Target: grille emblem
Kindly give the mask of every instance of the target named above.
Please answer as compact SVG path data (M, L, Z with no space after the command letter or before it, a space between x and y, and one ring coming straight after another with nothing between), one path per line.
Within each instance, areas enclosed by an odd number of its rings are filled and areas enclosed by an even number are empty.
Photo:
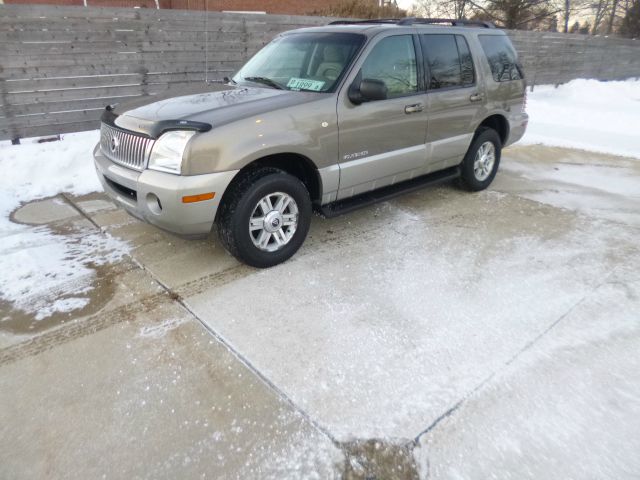
M112 153L115 153L117 150L119 146L119 141L116 136L112 136L110 142L110 149Z

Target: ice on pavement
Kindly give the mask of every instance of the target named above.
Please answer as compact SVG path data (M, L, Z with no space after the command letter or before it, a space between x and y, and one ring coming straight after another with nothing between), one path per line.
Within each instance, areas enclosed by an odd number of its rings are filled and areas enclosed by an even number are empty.
M88 301L86 294L91 290L95 272L92 267L116 261L127 252L126 243L99 232L87 232L58 235L47 227L22 225L10 221L9 215L23 203L65 192L79 195L99 190L100 186L91 161L91 152L98 139L98 131L65 135L61 141L41 143L30 142L14 146L7 142L0 142L0 261L0 300L12 303L14 307L34 316L38 321L59 312L64 313L84 307Z

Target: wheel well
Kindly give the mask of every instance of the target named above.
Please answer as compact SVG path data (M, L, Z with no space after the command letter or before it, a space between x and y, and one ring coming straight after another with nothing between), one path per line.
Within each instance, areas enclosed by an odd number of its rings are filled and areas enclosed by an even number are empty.
M503 146L505 144L508 138L509 132L509 127L507 119L504 116L497 114L488 117L483 120L479 126L479 127L483 126L491 128L495 130L498 134L500 138Z
M292 175L301 180L309 192L312 203L320 203L321 191L321 182L319 173L314 163L306 157L295 153L283 153L266 156L255 160L241 169L227 188L221 202L223 202L226 193L232 189L234 183L249 171L265 167L271 167L280 169Z

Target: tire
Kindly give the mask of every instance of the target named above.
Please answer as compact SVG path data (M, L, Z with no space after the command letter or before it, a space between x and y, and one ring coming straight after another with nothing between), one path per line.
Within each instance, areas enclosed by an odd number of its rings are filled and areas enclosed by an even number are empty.
M481 127L477 132L461 164L461 174L459 182L461 187L469 191L478 191L486 189L492 182L498 170L501 156L501 150L502 144L499 135L495 130L485 127ZM481 161L476 165L477 156L483 156L483 158L488 159L479 152L481 148L488 148L484 152L493 150L493 160L489 169L488 164ZM490 143L491 147L487 147Z
M299 179L281 170L268 167L247 172L230 186L230 190L224 196L220 209L217 222L219 237L223 245L232 255L245 264L259 268L267 268L286 261L295 254L305 240L310 226L312 206L308 190ZM281 212L277 209L278 205L286 205ZM267 243L263 242L268 234Z

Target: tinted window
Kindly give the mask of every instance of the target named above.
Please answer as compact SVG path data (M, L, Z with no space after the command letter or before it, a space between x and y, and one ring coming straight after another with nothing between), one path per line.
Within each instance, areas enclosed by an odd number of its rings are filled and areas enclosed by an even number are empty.
M500 36L480 35L479 40L485 53L491 69L493 77L496 82L501 82L513 80L519 80L523 78L522 72L518 65L516 53L509 40L506 36Z
M458 49L461 66L461 75L462 85L472 85L475 80L473 60L466 39L460 35L456 35L456 41Z
M384 82L388 90L387 94L389 98L397 97L417 92L417 75L415 49L411 35L400 35L383 38L372 50L362 66L362 78L379 80Z
M428 70L427 84L429 89L435 89L466 86L474 83L474 71L472 58L466 41L463 36L440 34L422 35L425 59Z

